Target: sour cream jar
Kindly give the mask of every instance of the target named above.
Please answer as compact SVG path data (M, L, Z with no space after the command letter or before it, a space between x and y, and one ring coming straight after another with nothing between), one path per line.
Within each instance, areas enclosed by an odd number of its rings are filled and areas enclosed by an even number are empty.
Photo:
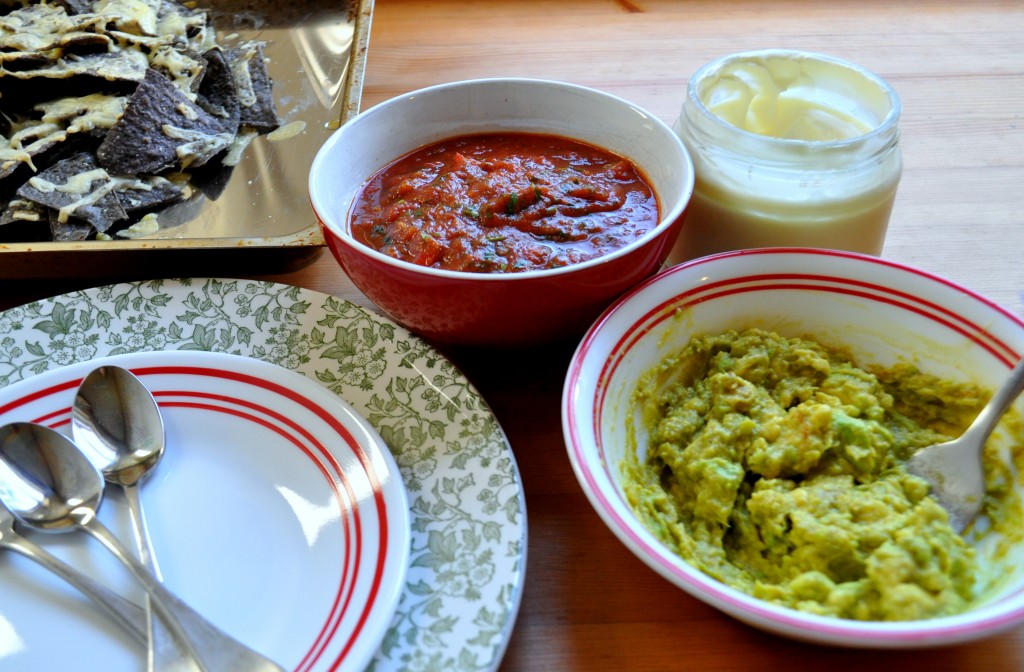
M695 164L695 190L671 261L677 262L722 251L759 247L797 246L841 249L880 255L902 168L899 141L900 101L891 86L876 75L852 63L824 55L800 51L766 50L729 55L706 64L692 76L676 127Z

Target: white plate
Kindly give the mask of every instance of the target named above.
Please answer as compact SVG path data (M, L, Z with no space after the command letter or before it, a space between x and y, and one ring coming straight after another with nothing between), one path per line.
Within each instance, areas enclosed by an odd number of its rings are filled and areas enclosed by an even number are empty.
M437 351L396 324L336 297L269 282L193 279L126 283L59 296L0 313L0 387L78 361L147 350L215 350L265 360L302 373L343 398L379 432L395 458L407 489L411 524L410 559L405 585L393 621L370 665L376 671L408 669L496 670L504 653L518 612L525 573L527 529L523 489L515 458L498 422L466 378ZM285 620L259 614L284 634L301 634ZM15 559L0 552L0 568ZM5 640L5 624L0 621L0 648ZM161 515L150 505L146 515Z
M72 399L81 380L95 367L112 363L132 370L152 392L163 412L167 443L166 455L141 490L157 557L167 586L220 628L291 670L363 670L381 643L399 600L408 562L409 522L406 494L394 460L375 431L348 404L307 378L266 362L220 353L177 351L126 354L63 367L0 389L0 423L19 421L39 422L68 434ZM109 620L99 617L71 587L19 556L0 565L0 616L6 621L8 650L4 662L16 669L69 669L85 655L109 671L142 669L144 647L131 645ZM91 576L100 576L140 602L141 595L111 554L83 534L43 535L28 534ZM127 506L108 495L100 508L102 519L133 549ZM63 646L53 647L53 632L60 632Z

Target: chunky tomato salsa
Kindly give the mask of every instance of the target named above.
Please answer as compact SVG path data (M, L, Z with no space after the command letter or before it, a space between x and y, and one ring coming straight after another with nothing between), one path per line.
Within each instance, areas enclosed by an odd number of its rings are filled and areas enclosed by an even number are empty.
M538 134L506 133L455 137L414 152L379 171L366 184L353 206L351 228L356 240L392 257L428 267L470 272L511 272L561 267L591 259L627 245L657 226L659 216L656 196L631 162L606 150L562 137Z

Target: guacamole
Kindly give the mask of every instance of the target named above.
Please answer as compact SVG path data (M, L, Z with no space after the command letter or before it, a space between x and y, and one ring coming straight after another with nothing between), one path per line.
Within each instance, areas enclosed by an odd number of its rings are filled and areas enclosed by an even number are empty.
M945 512L929 494L928 483L906 472L901 463L918 448L957 436L980 410L987 395L975 387L925 376L907 364L870 372L855 365L849 357L810 340L787 338L758 329L696 338L641 381L635 396L651 440L642 461L632 450L625 464L627 499L647 527L688 562L714 578L756 597L811 613L860 620L911 620L954 614L969 608L977 595L978 562L973 547L951 529Z

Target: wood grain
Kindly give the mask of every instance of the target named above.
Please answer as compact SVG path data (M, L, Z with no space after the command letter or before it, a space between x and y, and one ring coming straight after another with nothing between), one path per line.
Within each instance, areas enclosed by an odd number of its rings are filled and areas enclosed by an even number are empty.
M1017 2L705 2L578 0L550 3L516 0L465 3L453 1L377 0L363 107L419 87L459 79L506 76L558 79L600 88L636 102L667 122L675 121L689 75L710 58L735 51L771 47L816 50L852 60L887 77L901 95L904 172L883 256L950 277L1021 315L1024 269L1024 4ZM794 642L763 633L723 615L671 586L629 553L604 526L581 493L565 455L558 408L562 382L572 343L543 350L508 354L449 352L493 407L512 444L525 484L530 537L526 585L517 624L502 665L502 671L576 670L607 671L830 669L970 670L1018 670L1024 668L1024 632L1020 628L980 643L929 651L895 652L840 650ZM346 291L346 284L325 259L308 279L327 280L325 291Z
M773 47L820 51L855 61L887 78L901 95L904 172L883 256L944 276L986 296L1018 316L1024 310L1024 2L968 2L855 0L752 2L736 0L564 0L556 3L522 0L376 0L365 81L363 109L399 94L436 83L477 77L516 76L564 80L596 87L629 99L669 123L676 118L689 75L710 58L736 51ZM559 405L562 382L574 343L564 343L533 351L502 353L447 351L487 398L508 435L524 479L529 526L527 579L517 623L501 667L504 672L718 670L1024 670L1024 627L975 644L912 652L841 650L799 643L762 633L720 613L676 589L634 558L609 532L586 501L569 466L561 432ZM369 304L326 253L299 272L267 277Z

